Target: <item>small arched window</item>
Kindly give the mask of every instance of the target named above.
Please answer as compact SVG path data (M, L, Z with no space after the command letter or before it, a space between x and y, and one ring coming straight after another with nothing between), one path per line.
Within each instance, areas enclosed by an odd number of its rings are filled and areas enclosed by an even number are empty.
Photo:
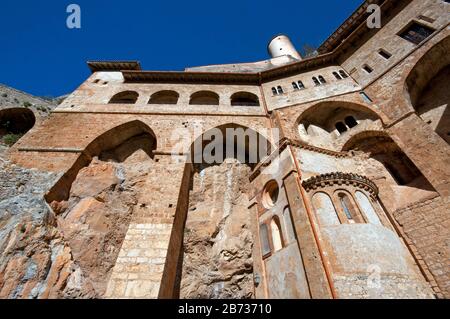
M321 84L323 84L327 83L324 77L320 75L318 78Z
M336 128L340 134L341 134L347 131L347 128L345 124L341 122L337 122L335 125Z
M341 80L342 78L337 72L333 72L333 74L337 80Z
M273 248L274 252L276 252L282 249L283 247L282 233L281 232L280 224L279 220L277 216L274 216L271 221L270 224L272 239Z
M109 102L109 104L135 104L137 101L139 95L137 92L133 91L125 91L123 92L117 93L117 94L113 96Z
M190 101L189 104L192 105L219 105L219 95L211 91L200 91L191 95Z
M305 87L302 81L299 81L297 82L299 89L305 89Z
M345 119L345 124L350 128L352 128L358 125L358 123L353 116L347 116Z
M342 78L348 78L348 76L346 72L342 70L340 70L339 73Z
M278 94L283 94L284 92L282 87L280 86L278 86L277 89Z
M321 85L320 84L319 80L315 77L312 78L315 85L317 86Z
M296 82L292 82L292 87L293 85L294 90L299 90L298 84Z
M254 94L247 92L236 92L238 93L234 93L231 97L231 105L234 106L258 106L260 105L259 100L259 98Z
M149 104L177 104L179 96L178 92L167 90L163 90L165 91L160 91L155 93L150 97Z
M272 91L273 95L277 95L278 93L276 88L274 87L272 87Z
M357 223L364 222L360 216L360 215L356 209L355 206L350 198L346 193L342 192L338 193L338 198L343 212L349 223Z

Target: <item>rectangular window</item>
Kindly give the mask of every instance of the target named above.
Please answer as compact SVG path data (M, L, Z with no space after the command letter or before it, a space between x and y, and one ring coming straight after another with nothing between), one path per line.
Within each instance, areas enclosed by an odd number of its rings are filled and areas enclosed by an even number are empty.
M371 72L372 74L373 70L370 66L366 65L364 65L363 68L366 72L370 74Z
M380 56L381 56L385 59L390 59L392 55L388 52L382 49L381 48L378 52Z
M264 257L270 254L271 252L270 242L269 237L269 233L268 228L266 224L261 224L260 227L260 236L261 244L262 256Z
M417 45L419 44L429 37L435 30L426 26L420 24L416 22L412 22L408 27L399 34L399 36L406 40L407 40Z

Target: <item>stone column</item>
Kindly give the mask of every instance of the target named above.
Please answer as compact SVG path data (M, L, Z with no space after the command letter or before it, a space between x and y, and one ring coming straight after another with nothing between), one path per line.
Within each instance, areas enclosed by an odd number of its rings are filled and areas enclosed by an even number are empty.
M297 180L298 176L296 171L291 171L288 175L284 177L284 185L287 197L292 214L294 228L297 235L298 242L304 265L304 267L312 299L328 299L332 297L328 282L326 276L325 270L322 263L320 253L313 233L312 226L309 220L301 194Z

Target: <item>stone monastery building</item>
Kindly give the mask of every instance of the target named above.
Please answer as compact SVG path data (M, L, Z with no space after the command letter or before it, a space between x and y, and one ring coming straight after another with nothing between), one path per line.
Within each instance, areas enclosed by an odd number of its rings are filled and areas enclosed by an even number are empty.
M2 182L0 209L10 214L0 233L0 298L425 298L450 298L449 242L450 216L450 109L450 2L442 0L372 0L364 2L310 57L302 57L286 35L277 35L268 44L269 59L260 62L192 67L182 72L144 71L137 61L88 61L92 74L44 120L37 115L20 116L27 109L0 110L0 118L30 120L32 128L7 152L11 167L2 174L26 174L28 183L19 184ZM244 152L244 159L227 155L221 163L191 161L198 151L204 151L219 132L224 133L222 144ZM381 7L382 28L367 27L367 7L372 3ZM232 128L257 137L257 141L226 134ZM22 202L2 199L26 197ZM248 160L258 150L256 161Z

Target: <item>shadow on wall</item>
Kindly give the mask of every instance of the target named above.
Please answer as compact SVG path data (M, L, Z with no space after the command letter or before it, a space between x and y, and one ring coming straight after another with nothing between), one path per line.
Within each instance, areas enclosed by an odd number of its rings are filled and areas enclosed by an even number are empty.
M450 81L450 56L448 53L450 50L450 35L440 42L433 46L416 64L408 76L405 83L405 91L408 99L414 109L421 118L434 129L434 131L448 143L450 143L450 112L448 109L450 98L450 94L448 88Z
M298 130L300 139L312 145L332 150L337 150L337 144L340 144L338 140L349 138L350 132L358 131L359 127L367 127L374 126L376 121L381 121L380 116L366 106L354 103L344 102L324 102L313 106L303 112L296 122L298 126Z

